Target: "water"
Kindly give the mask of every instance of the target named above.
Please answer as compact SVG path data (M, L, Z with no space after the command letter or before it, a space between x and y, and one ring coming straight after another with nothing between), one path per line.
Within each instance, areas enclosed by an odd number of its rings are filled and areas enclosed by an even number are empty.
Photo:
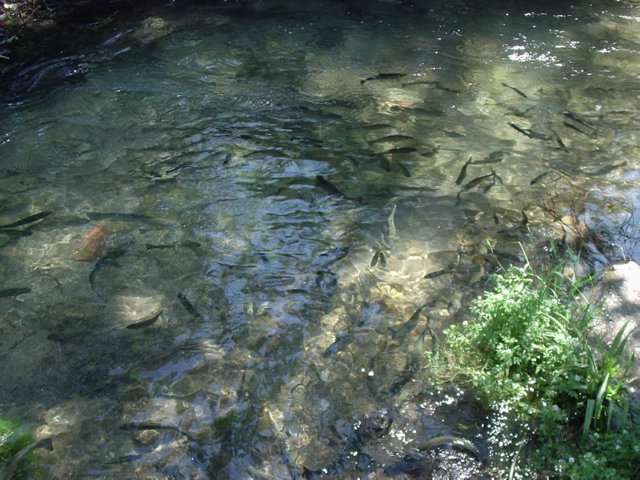
M550 244L571 241L595 269L615 260L639 259L636 206L640 25L637 7L622 4L522 6L509 2L488 5L442 2L400 7L393 2L252 2L211 5L183 2L131 11L59 38L42 55L4 71L0 132L0 225L44 211L52 214L32 224L0 230L2 288L30 288L30 292L1 297L0 412L30 420L41 437L52 436L55 451L43 453L42 478L386 478L407 472L434 478L474 478L491 468L506 468L513 450L501 449L479 406L464 392L433 392L421 360L445 325L461 320L466 302L487 287L487 275L506 262L549 258ZM475 443L481 460L464 450L436 449L418 455L415 448L438 435L458 435Z

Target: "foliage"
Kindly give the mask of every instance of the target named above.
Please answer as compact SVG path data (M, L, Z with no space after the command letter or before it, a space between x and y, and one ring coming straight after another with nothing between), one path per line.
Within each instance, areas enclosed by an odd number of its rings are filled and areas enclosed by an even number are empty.
M14 421L8 420L0 417L0 467L5 464L11 461L14 455L18 453L23 448L35 442L36 438L25 425L22 425Z
M472 319L445 330L446 343L440 359L428 354L427 362L434 372L445 372L447 378L469 385L488 406L509 410L513 416L527 424L539 451L531 456L535 468L547 471L551 465L560 466L572 478L592 478L585 475L590 471L598 471L601 479L613 474L623 479L624 462L611 463L616 457L610 450L622 444L631 449L639 443L638 428L629 423L628 399L625 381L627 371L633 360L625 357L627 337L622 328L610 346L598 339L590 340L590 328L600 309L585 300L581 292L591 279L579 279L565 275L565 265L561 264L542 274L535 273L530 266L509 268L494 276L495 288L473 301L470 310ZM581 433L583 442L575 446Z
M9 28L21 25L31 19L42 7L43 2L36 0L17 0L13 1L7 1L0 4L0 27Z

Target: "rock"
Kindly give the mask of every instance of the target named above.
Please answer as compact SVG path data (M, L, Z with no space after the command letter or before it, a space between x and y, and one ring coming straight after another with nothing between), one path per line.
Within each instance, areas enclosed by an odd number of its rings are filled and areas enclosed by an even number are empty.
M132 294L116 295L110 298L106 306L105 313L106 318L113 324L122 324L126 327L141 323L148 319L152 319L161 313L163 309L162 304L163 297L160 295L135 293L137 294Z
M142 43L143 44L148 44L152 42L168 35L173 31L173 26L171 25L165 20L160 17L155 16L147 18L143 21L139 29L133 33L133 38Z
M607 342L611 342L619 331L626 325L626 332L634 332L629 336L627 348L630 354L635 354L636 360L629 373L629 378L640 378L640 328L640 279L640 266L631 260L630 262L623 264L615 265L603 275L600 284L596 289L596 298L602 299L605 316L595 327L594 332L599 335Z
M103 255L105 250L107 231L100 225L93 225L88 231L83 238L80 246L73 256L73 259L77 261L95 261Z

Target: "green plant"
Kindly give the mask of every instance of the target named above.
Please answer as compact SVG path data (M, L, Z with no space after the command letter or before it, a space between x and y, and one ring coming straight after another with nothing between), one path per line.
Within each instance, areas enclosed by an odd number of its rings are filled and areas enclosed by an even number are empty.
M486 404L497 410L506 411L525 425L537 452L531 455L534 467L548 473L551 465L571 473L569 478L592 478L583 476L588 471L599 471L602 479L616 472L616 466L609 461L616 456L608 451L620 442L623 435L635 438L634 446L638 444L638 430L629 420L627 391L624 387L628 368L634 360L624 354L628 337L624 327L619 331L611 345L590 337L592 322L600 314L599 308L586 300L581 293L592 278L581 279L566 274L566 266L560 263L543 274L535 273L528 264L524 267L510 267L494 276L495 287L471 303L471 319L445 330L445 343L439 356L427 355L427 364L433 371L450 380L469 385ZM582 425L582 443L577 446L574 440L580 433ZM619 478L625 477L618 471Z
M522 268L512 267L494 277L496 287L474 301L471 306L472 320L445 330L446 341L451 355L456 359L453 364L459 366L479 395L489 403L508 403L517 414L525 417L544 409L565 401L575 393L577 382L584 382L585 374L580 367L580 347L590 321L589 310L572 301L582 282L570 280L562 275L562 266L556 267L543 276L538 275L527 266Z
M9 463L14 456L22 449L36 441L35 437L26 426L17 422L0 418L0 467L5 464Z
M592 345L585 341L585 355L587 359L587 380L586 391L587 397L585 417L583 425L583 440L587 439L590 429L607 432L611 427L611 423L616 415L621 418L623 425L628 415L628 400L621 390L624 382L620 380L626 377L629 368L633 363L634 359L633 355L625 360L625 348L631 331L625 335L628 325L624 325L618 332L610 346L606 345L600 338L595 338Z

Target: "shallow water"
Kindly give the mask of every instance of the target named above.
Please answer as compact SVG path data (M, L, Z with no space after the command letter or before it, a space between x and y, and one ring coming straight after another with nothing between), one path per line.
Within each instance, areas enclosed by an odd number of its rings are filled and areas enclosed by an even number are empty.
M7 225L41 211L52 212L44 219L0 230L1 281L0 411L32 421L41 437L52 436L55 451L43 453L42 478L386 478L412 471L429 478L477 478L484 470L508 466L510 454L493 435L480 408L464 392L432 392L421 360L443 328L463 316L465 303L488 285L487 276L501 264L548 259L552 244L572 243L595 269L625 257L640 261L637 239L640 15L637 8L623 4L521 7L513 3L437 2L412 8L387 2L279 2L210 5L182 3L123 13L48 47L47 55L4 70L0 131L0 225ZM467 451L437 449L418 455L415 448L438 435L458 435L472 441L480 451L479 461Z

